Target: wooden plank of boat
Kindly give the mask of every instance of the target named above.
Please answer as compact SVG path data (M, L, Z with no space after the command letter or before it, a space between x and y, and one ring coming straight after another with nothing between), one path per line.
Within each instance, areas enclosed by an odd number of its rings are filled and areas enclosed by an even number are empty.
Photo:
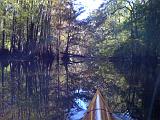
M93 98L85 115L83 119L84 120L114 120L113 116L112 118L111 110L110 110L108 105L105 101L99 90L97 90L96 93Z

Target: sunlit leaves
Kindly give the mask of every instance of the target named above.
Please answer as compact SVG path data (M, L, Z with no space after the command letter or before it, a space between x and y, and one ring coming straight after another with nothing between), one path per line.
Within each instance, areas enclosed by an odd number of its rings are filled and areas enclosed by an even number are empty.
M121 51L120 54L126 56L130 54L135 54L140 55L144 54L144 34L145 30L144 29L145 25L145 21L144 17L145 13L145 9L146 5L141 3L141 1L137 0L132 0L134 1L128 0L119 0L113 1L115 0L110 0L102 5L100 9L96 11L93 15L94 17L91 18L91 25L95 27L94 33L94 37L93 42L94 40L96 45L95 47L96 51L98 49L100 55L109 56L113 56L116 52ZM95 51L91 54L97 53L99 53ZM122 45L124 48L126 49L122 49Z

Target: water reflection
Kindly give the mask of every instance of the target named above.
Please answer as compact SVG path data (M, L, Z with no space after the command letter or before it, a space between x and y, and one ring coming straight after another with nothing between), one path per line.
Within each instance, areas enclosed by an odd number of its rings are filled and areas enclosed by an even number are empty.
M67 120L78 120L82 118L86 110L88 105L98 87L102 92L114 113L114 116L118 119L129 120L133 119L144 120L154 120L152 119L158 120L159 114L159 107L160 100L158 96L159 86L159 82L155 80L159 80L158 74L159 68L157 65L146 66L146 64L135 65L130 63L115 63L113 64L109 62L105 61L87 61L83 62L80 60L82 62L74 62L66 64L62 63L51 62L35 61L4 61L0 63L0 79L1 77L0 86L0 119L5 120Z
M80 120L84 115L87 110L88 102L85 101L85 100L78 98L74 99L74 100L77 105L76 107L75 105L75 107L71 109L69 113L70 113L68 117L69 120ZM77 89L76 93L77 93L81 92L82 93L86 91L80 90L78 91Z

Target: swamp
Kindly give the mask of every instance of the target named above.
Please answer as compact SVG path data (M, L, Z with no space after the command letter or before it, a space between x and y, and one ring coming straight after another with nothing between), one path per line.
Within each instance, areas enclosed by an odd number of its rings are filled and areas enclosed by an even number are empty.
M0 0L0 120L82 120L87 111L89 105L97 89L99 89L112 112L111 113L115 120L160 120L160 0ZM90 119L93 120L104 120L102 119Z

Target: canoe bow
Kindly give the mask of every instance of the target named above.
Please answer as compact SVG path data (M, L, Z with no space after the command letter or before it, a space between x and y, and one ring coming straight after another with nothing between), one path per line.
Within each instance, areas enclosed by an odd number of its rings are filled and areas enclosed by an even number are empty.
M84 120L114 120L114 118L112 116L111 110L110 110L108 105L105 101L99 90L97 90L92 100L86 113L83 119Z

